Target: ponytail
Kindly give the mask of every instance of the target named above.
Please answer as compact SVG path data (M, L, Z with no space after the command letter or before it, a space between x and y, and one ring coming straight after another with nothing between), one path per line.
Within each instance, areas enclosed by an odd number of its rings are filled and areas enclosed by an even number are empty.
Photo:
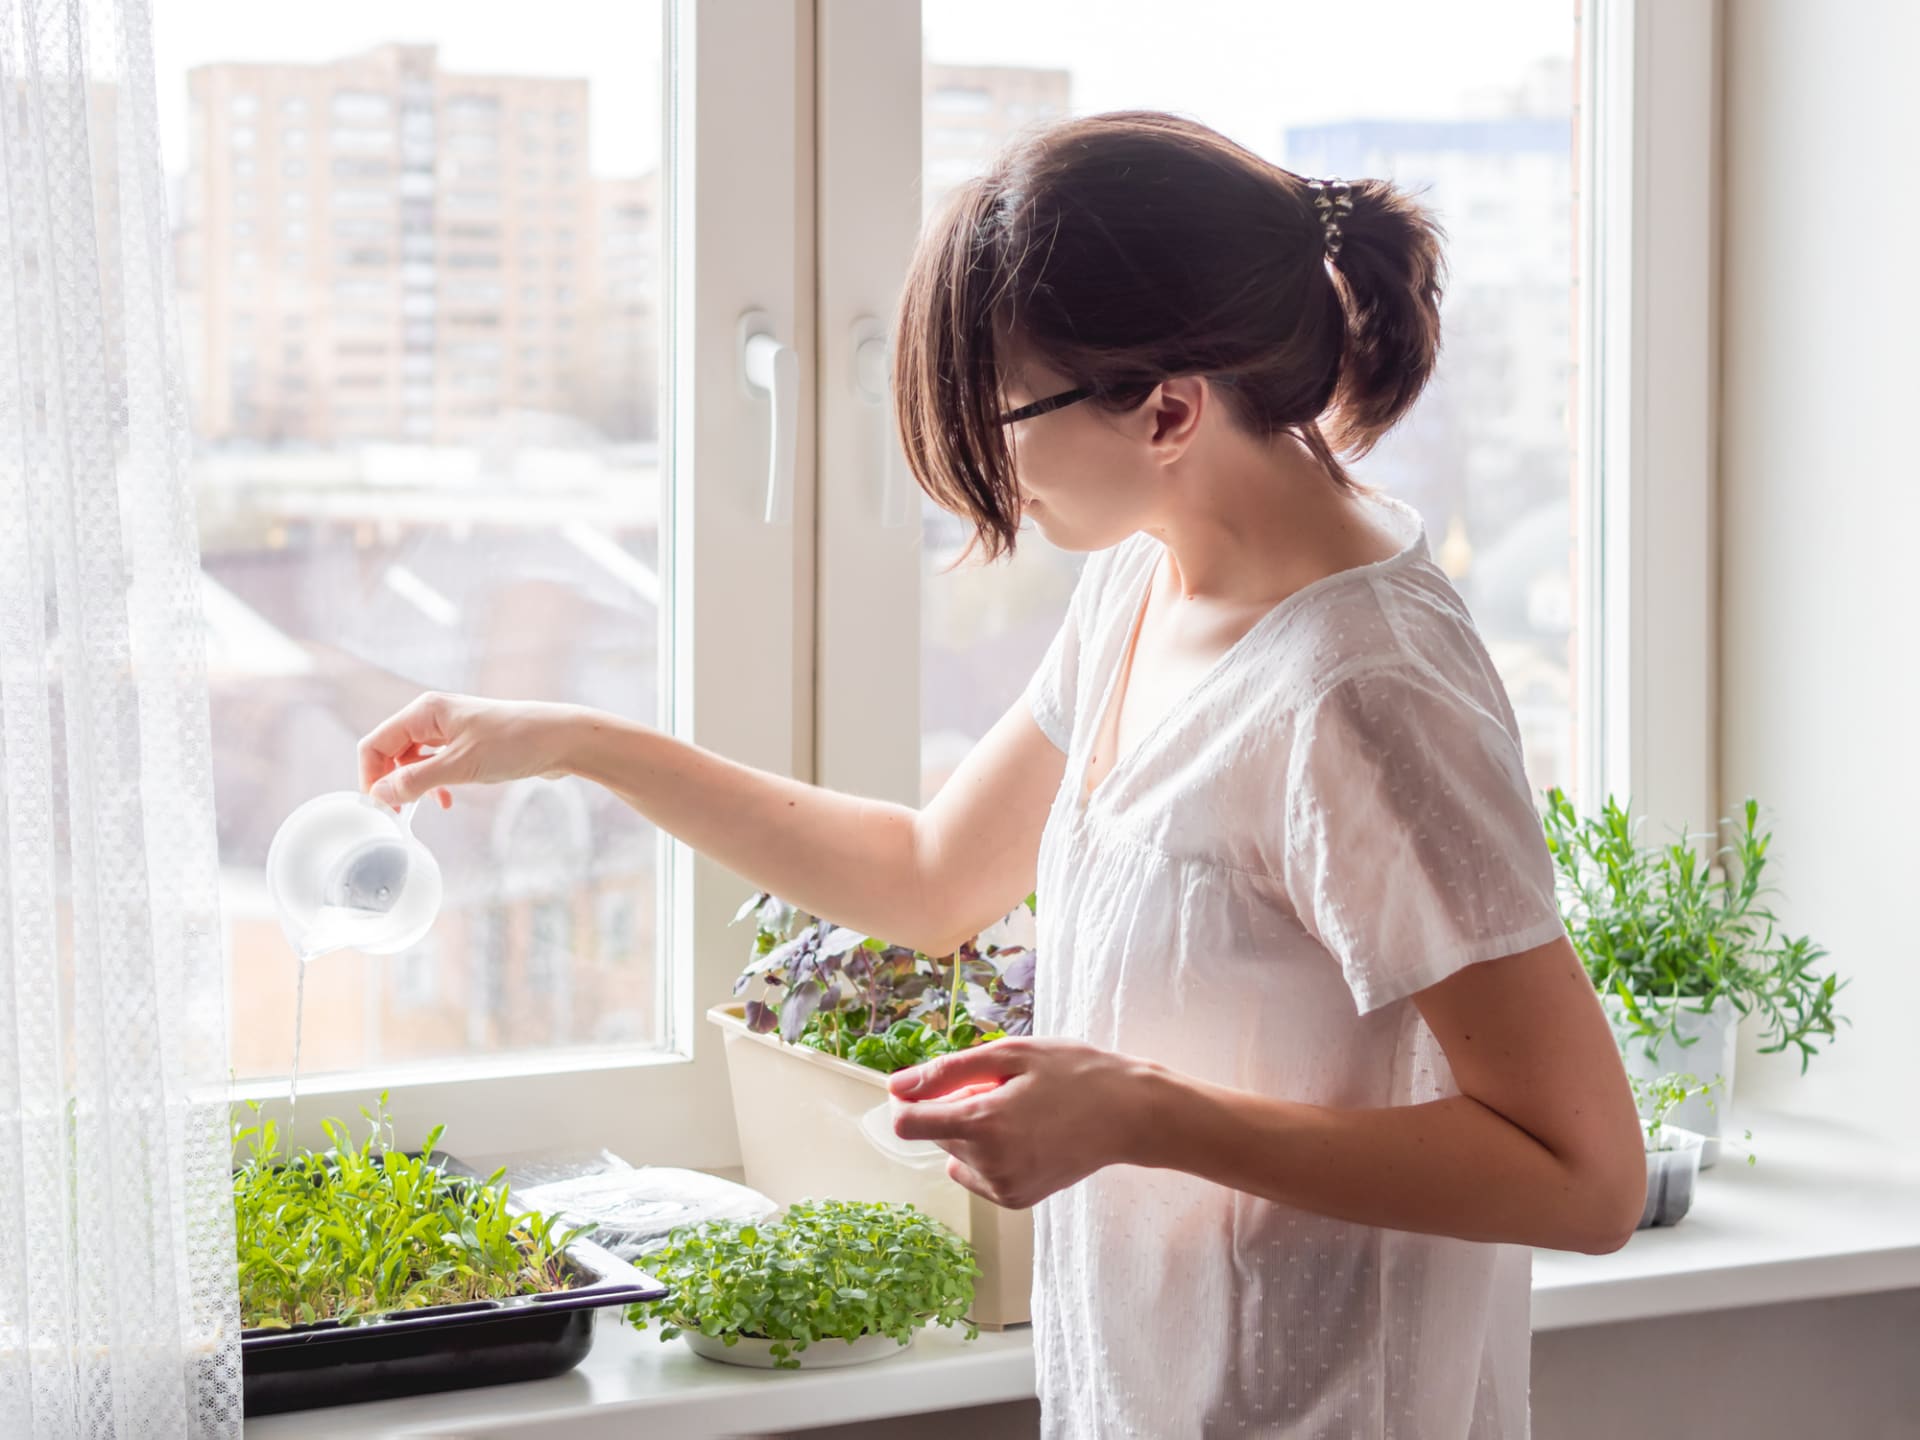
M1323 423L1331 449L1352 457L1363 456L1410 410L1433 372L1440 348L1440 305L1445 277L1444 232L1425 207L1388 182L1371 179L1351 182L1352 211L1341 219L1339 249L1330 266L1346 317L1346 337L1330 412Z

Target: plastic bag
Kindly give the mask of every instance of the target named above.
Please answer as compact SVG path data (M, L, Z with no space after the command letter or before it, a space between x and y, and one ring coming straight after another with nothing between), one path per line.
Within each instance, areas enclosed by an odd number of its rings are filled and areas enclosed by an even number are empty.
M532 1210L563 1215L569 1225L594 1225L593 1242L631 1262L661 1247L673 1229L716 1220L756 1222L778 1213L782 1207L756 1190L704 1172L661 1166L634 1167L606 1151L599 1156L585 1162L551 1162L529 1167L512 1183L516 1202Z

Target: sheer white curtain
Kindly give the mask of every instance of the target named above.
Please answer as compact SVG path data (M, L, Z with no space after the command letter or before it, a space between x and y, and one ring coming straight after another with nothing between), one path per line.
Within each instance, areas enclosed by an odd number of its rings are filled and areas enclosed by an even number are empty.
M0 971L0 1437L237 1435L241 1402L225 1094L225 1018L198 560L157 135L150 13L138 0L0 0Z

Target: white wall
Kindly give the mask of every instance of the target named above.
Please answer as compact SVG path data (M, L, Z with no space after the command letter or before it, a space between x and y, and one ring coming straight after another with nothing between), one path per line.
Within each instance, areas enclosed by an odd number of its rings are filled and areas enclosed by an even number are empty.
M1759 1056L1751 1023L1743 1032L1737 1075L1739 1103L1860 1119L1889 1133L1917 1134L1908 1101L1920 1087L1920 946L1915 929L1920 883L1904 874L1920 788L1912 758L1920 745L1920 566L1911 557L1920 532L1920 129L1920 5L1907 0L1723 0L1721 270L1719 790L1724 811L1753 794L1772 812L1782 917L1831 948L1833 969L1852 980L1839 1008L1854 1020L1800 1078L1797 1056ZM1920 1429L1920 1393L1911 1359L1920 1292L1910 1291L1540 1334L1533 1348L1534 1433L1543 1440L1639 1434L1786 1440L1817 1433L1888 1440Z
M1722 578L1720 796L1729 811L1751 792L1775 813L1783 917L1833 950L1832 969L1853 981L1838 999L1852 1023L1800 1079L1797 1056L1757 1056L1749 1023L1738 1062L1738 1093L1743 1100L1812 1113L1872 1114L1871 1124L1916 1135L1909 1098L1920 1088L1920 940L1915 937L1920 884L1912 874L1920 812L1920 614L1915 547L1920 541L1920 242L1920 5L1900 0L1731 0L1725 4L1721 458Z
M1909 1440L1920 1431L1920 1377L1912 1362L1914 1336L1920 1328L1920 1292L1913 1290L1539 1333L1533 1340L1531 1386L1533 1440L1805 1440Z

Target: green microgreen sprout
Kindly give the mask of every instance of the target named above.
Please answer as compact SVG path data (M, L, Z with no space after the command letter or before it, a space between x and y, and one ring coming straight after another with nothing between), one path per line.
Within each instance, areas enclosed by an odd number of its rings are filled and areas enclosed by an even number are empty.
M658 1324L664 1342L690 1331L714 1337L730 1348L742 1338L768 1339L776 1368L799 1369L799 1354L818 1341L884 1334L906 1345L916 1328L929 1322L948 1327L964 1322L980 1271L968 1242L909 1203L808 1200L791 1205L776 1222L711 1221L672 1232L664 1246L646 1255L647 1269L671 1289L667 1297L630 1306L626 1318L639 1330ZM966 1339L977 1338L978 1328L966 1322Z
M568 1289L571 1282L562 1251L588 1230L562 1228L559 1218L513 1209L500 1170L481 1181L446 1174L445 1158L434 1153L445 1127L434 1127L417 1157L397 1148L384 1091L376 1109L360 1108L369 1128L357 1143L337 1118L323 1123L331 1148L281 1153L278 1128L254 1100L232 1121L233 1145L245 1154L233 1177L242 1324L244 1328L286 1328L326 1321L359 1323L426 1307Z

